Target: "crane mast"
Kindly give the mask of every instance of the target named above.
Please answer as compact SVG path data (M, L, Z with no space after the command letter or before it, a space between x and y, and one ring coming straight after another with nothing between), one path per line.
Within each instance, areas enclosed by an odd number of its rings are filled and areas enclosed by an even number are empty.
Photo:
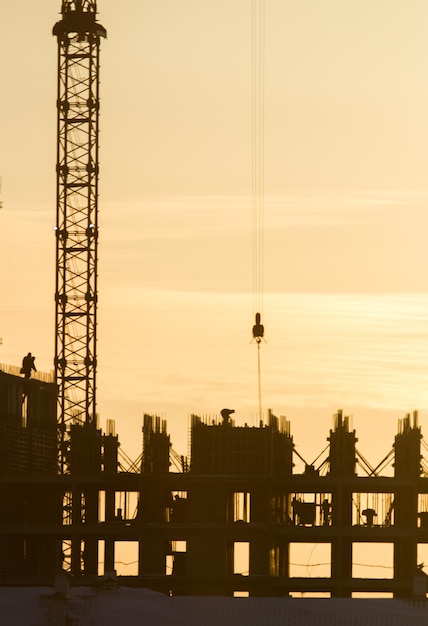
M67 472L68 429L71 423L96 427L96 366L98 227L99 124L99 63L100 39L106 37L106 29L96 21L96 0L62 0L61 21L54 24L53 33L58 39L57 130L57 162L56 167L57 187L56 248L56 284L55 299L56 305L55 374L58 387L58 415L60 468L62 473Z

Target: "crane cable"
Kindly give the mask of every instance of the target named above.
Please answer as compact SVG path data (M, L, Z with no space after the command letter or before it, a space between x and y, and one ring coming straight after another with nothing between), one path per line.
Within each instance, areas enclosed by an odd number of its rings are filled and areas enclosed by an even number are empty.
M264 328L261 322L261 314L263 310L263 259L264 237L263 229L264 215L264 90L265 86L264 71L265 45L265 0L251 0L251 50L252 118L251 122L252 154L252 210L253 232L253 305L255 316L255 323L253 327L253 341L257 342L258 354L258 404L259 420L262 421L261 367L260 358L260 346L264 336Z

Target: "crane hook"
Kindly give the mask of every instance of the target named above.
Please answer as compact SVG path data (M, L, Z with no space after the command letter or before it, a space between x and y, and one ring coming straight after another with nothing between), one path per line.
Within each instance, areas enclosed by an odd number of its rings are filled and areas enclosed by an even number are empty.
M253 338L255 339L257 343L261 343L262 339L264 336L264 327L261 323L261 317L260 313L256 313L255 318L255 323L252 330L253 334Z

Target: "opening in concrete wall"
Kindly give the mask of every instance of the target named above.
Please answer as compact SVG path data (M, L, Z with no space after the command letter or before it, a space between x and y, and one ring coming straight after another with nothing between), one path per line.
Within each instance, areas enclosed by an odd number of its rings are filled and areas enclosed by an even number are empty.
M290 543L290 577L317 578L329 578L331 575L331 545L328 543Z
M72 492L68 490L64 492L63 501L63 505L62 509L63 513L63 525L72 525Z
M428 494L418 494L418 527L425 529L428 529Z
M137 518L139 510L139 492L133 492L129 491L121 492L115 492L115 511L117 520L132 520Z
M171 548L170 553L166 555L166 575L182 575L186 574L186 560L187 542L183 540L174 540L170 542Z
M394 597L392 591L391 593L385 592L371 592L365 591L367 592L353 592L352 594L352 598L380 599L385 598L392 598Z
M294 592L290 592L289 596L293 598L330 598L331 596L332 595L328 592L307 591L303 592L296 592L292 591Z
M138 541L114 541L114 569L117 571L118 575L125 576L138 576L138 569L139 547Z
M249 572L249 542L234 542L233 546L234 548L233 556L234 560L234 568L233 570L234 574L239 574L244 576L248 576Z
M394 524L394 495L391 493L353 493L352 525L365 526L369 527L376 526L388 527Z
M422 565L422 569L427 573L428 573L428 544L417 543L417 561L418 565Z
M233 593L233 597L249 597L249 591L234 591Z
M187 491L178 491L172 490L171 493L170 502L166 508L165 514L165 518L167 522L178 523L182 523L187 520L188 506L188 502L187 498L188 496Z
M389 579L393 578L393 570L394 548L392 543L354 542L352 546L352 578L362 578Z
M99 577L105 574L105 540L98 540L98 569L97 573Z
M187 491L179 490L172 490L171 493L171 498L172 500L183 499L187 499L188 496Z
M105 491L99 491L99 504L98 508L99 514L99 521L101 522L105 522L106 517L105 512Z
M418 568L422 574L428 575L428 544L417 544L417 560ZM428 578L425 578L425 584L428 592Z
M235 492L233 496L233 522L241 522L250 523L250 507L251 503L250 498L250 492Z

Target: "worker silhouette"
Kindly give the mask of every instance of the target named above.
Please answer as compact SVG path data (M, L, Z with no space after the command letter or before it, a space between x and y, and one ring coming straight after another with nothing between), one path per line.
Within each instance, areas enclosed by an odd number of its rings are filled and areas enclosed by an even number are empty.
M322 523L324 526L328 526L330 522L330 519L331 507L329 502L328 499L324 499L321 505L322 519Z
M22 374L23 372L25 379L30 379L32 370L37 371L35 365L35 358L30 352L23 358L21 372Z
M226 408L222 409L220 414L221 414L223 420L223 424L227 425L228 424L230 423L230 416L236 411L229 409Z

